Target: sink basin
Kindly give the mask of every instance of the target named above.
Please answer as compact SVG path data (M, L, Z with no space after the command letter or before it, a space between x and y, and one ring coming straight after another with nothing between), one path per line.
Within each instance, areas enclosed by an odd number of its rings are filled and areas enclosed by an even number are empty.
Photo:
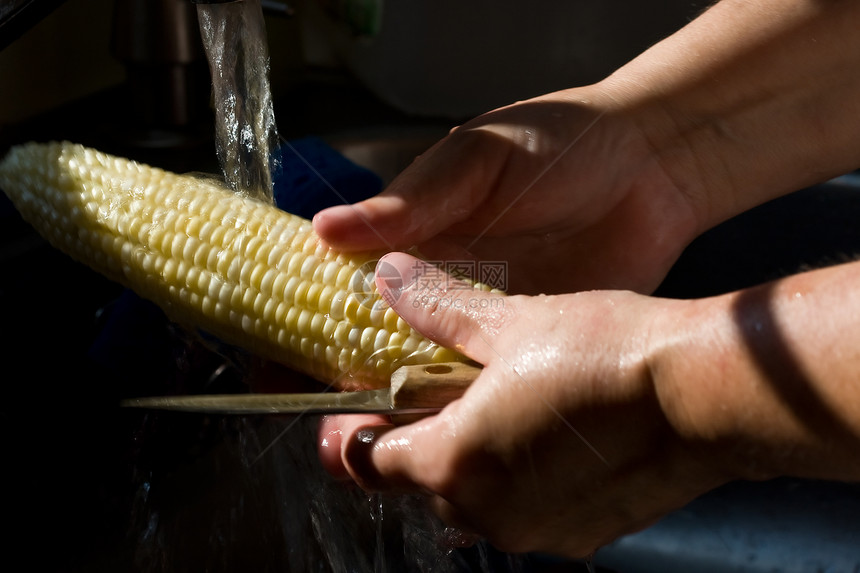
M709 493L642 532L622 538L598 551L594 563L620 573L769 573L860 572L860 519L860 485L784 479L762 483L734 483Z
M4 355L9 365L26 366L26 377L9 385L1 418L4 451L15 464L4 476L4 488L22 503L9 508L8 518L17 525L8 547L29 547L26 541L51 539L52 554L38 557L50 562L51 570L82 571L119 570L172 570L164 560L172 558L194 570L194 559L214 558L213 571L237 563L262 571L277 571L292 558L292 542L320 523L284 522L284 508L306 493L285 488L306 468L287 450L258 462L248 455L272 443L290 422L239 423L220 418L134 417L116 409L116 402L127 393L171 389L172 375L156 368L164 357L208 382L220 366L205 355L192 352L181 337L158 347L156 355L134 344L113 351L126 351L129 363L94 364L90 346L123 299L123 291L45 246L9 213L0 209L6 217L0 237L0 261L8 272L0 296L5 313ZM860 571L860 490L853 485L779 480L760 484L732 484L700 499L641 533L625 537L598 552L593 563L601 573L673 572ZM660 288L660 295L678 297L705 296L762 282L802 268L836 261L860 249L860 183L849 177L775 201L716 228L691 245ZM323 138L346 157L378 174L386 184L448 131L448 125L401 126L326 133ZM136 318L168 335L172 331L145 309ZM544 570L582 570L548 559ZM156 543L165 553L142 555L142 543ZM270 491L290 496L273 505Z

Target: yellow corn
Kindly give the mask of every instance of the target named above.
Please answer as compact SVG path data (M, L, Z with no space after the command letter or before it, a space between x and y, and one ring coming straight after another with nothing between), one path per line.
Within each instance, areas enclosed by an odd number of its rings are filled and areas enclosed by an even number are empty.
M320 242L309 221L263 203L231 192L212 181L173 173L65 142L45 144L30 143L13 148L0 165L0 185L25 219L55 247L158 304L174 321L210 332L221 339L342 388L385 386L396 367L406 364L461 360L460 354L438 346L414 331L383 302L372 281L374 254L355 255L335 252Z

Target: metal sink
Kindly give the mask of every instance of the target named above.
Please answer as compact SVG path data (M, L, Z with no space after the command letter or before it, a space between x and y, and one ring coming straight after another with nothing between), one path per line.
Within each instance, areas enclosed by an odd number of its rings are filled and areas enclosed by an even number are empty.
M215 419L165 417L140 419L116 410L116 401L129 391L140 392L144 384L162 389L167 382L155 360L140 361L137 347L128 348L132 367L118 363L115 370L92 363L91 342L115 313L122 290L57 254L16 222L5 224L0 247L0 261L8 271L0 296L7 319L3 337L4 357L11 370L26 366L27 377L10 383L1 419L4 438L1 443L14 464L4 475L4 488L22 503L9 508L9 519L18 523L9 548L29 546L25 541L51 539L53 551L37 557L68 571L130 570L139 564L140 543L159 535L167 556L186 561L212 553L208 535L222 535L218 566L248 562L248 553L264 562L257 570L280 570L274 560L288 558L281 514L264 492L266 486L283 495L287 478L304 470L284 452L259 464L248 459L247 449L275 439L284 425L271 420L256 426ZM735 483L707 495L642 532L621 539L597 552L593 563L601 573L687 572L860 572L860 486L790 480L763 483ZM679 297L704 296L755 284L806 267L829 263L860 251L860 184L851 177L769 203L712 230L690 246L659 290L661 295ZM322 137L344 156L378 174L386 184L448 131L448 125L391 124L324 133ZM579 566L538 557L532 571L580 571ZM160 513L147 514L141 507L161 499ZM171 570L168 564L148 563L150 570ZM196 356L208 368L209 354Z
M860 572L860 485L781 479L763 483L735 483L709 493L642 532L622 538L597 552L593 563L619 573L808 573Z

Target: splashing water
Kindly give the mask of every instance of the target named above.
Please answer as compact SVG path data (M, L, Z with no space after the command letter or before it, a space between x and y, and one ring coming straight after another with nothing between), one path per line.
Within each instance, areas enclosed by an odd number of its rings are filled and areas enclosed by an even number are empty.
M179 571L246 571L281 573L312 571L338 573L401 573L521 572L521 559L493 553L482 543L470 549L456 550L446 544L448 533L443 524L427 510L423 497L368 495L350 483L337 482L322 469L314 450L317 421L311 417L202 417L172 413L151 413L143 421L136 459L136 496L128 539L134 546L131 570L150 573L175 573Z
M216 150L227 185L234 190L271 203L273 199L272 177L281 167L271 154L279 142L269 82L269 61L265 27L260 0L245 0L241 2L233 2L197 5L201 33L212 77L216 132Z
M131 502L126 554L113 570L132 570L149 573L174 573L182 571L224 571L352 573L424 572L436 573L521 571L519 558L503 555L495 557L487 544L458 550L448 544L449 532L427 507L424 497L368 495L353 484L338 482L324 471L316 453L316 432L319 420L313 417L224 417L155 412L145 414L135 431ZM268 58L260 0L198 6L201 31L212 71L218 157L226 180L233 189L272 202L272 172L280 168L270 158L278 140L268 80ZM245 377L240 366L236 376Z

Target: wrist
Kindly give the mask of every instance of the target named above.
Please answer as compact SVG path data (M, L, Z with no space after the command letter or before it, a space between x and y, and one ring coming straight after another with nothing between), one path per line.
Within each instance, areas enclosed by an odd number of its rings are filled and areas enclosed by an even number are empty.
M860 67L860 36L853 32L860 23L860 4L845 1L824 6L808 0L769 0L753 3L736 0L722 0L682 30L649 49L603 82L637 123L667 173L696 207L702 231L760 203L857 168L856 150L860 142L860 79L846 71Z
M652 345L649 351L649 364L658 401L670 427L690 456L698 459L724 481L739 479L761 480L775 477L784 473L772 465L764 450L764 439L768 430L765 418L770 405L760 394L761 388L748 370L731 309L732 294L707 299L665 301L665 308L655 322L651 335Z
M855 289L860 272L860 265L854 263L806 273L727 295L691 301L668 301L653 328L649 365L660 405L675 434L692 450L709 457L711 466L731 479L767 479L779 476L847 480L860 480L860 463L856 456L860 442L860 389L856 384L860 355L856 350Z

